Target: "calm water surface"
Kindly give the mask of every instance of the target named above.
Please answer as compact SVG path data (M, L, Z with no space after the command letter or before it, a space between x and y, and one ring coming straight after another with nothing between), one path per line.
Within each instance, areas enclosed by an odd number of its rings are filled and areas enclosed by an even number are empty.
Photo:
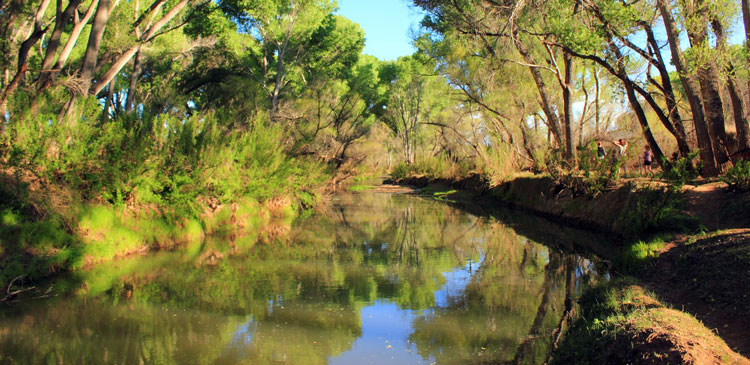
M576 294L599 277L590 255L574 255L570 249L589 244L592 239L541 220L507 213L503 220L473 215L444 203L405 195L364 193L339 195L325 211L289 224L282 222L261 235L272 239L213 238L182 250L120 260L97 267L52 285L56 298L29 300L0 310L0 362L26 364L44 363L193 364L384 364L407 364L499 362L540 363L547 358L556 330Z

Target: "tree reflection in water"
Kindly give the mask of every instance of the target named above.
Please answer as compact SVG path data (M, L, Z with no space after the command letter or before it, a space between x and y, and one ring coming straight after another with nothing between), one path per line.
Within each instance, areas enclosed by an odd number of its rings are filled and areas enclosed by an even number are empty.
M71 363L323 363L384 356L397 362L434 361L440 363L487 362L543 363L572 311L575 294L598 276L589 260L561 251L574 245L580 236L538 219L499 219L476 216L443 203L410 196L366 193L339 196L321 212L286 226L287 235L271 243L213 237L197 247L120 260L55 283L57 290L69 293L52 300L14 307L0 312L0 361L24 363L54 362ZM378 321L362 319L363 313L378 313L390 318L408 318L409 323L394 323L389 334L394 340L385 344L370 326ZM543 237L548 247L526 237ZM367 353L380 345L377 355Z

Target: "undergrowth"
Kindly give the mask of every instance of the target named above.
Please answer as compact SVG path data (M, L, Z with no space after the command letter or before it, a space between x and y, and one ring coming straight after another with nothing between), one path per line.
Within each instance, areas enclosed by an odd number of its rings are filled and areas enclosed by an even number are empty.
M447 157L442 155L437 156L418 161L413 164L400 163L393 167L390 175L394 180L402 179L413 176L424 176L430 179L456 179L464 177L470 174L474 168L472 164L466 161L456 162Z
M668 234L664 234L653 237L637 241L625 247L615 262L617 270L624 273L636 273L641 269L650 261L658 257L664 248L667 242L671 241L673 236Z
M700 166L696 167L692 166L692 162L696 157L699 151L695 151L685 158L681 158L673 160L662 160L662 166L669 166L660 173L660 177L669 183L672 189L678 190L686 184L698 178L699 174Z
M743 160L736 163L733 167L729 168L721 179L724 182L729 185L730 189L740 192L750 192L750 160Z
M140 250L144 247L196 238L213 229L205 213L243 201L260 202L276 197L295 197L305 206L313 206L318 198L314 188L322 185L330 173L322 162L288 156L283 147L286 136L283 126L258 120L248 129L232 129L226 121L211 113L184 118L163 114L151 119L141 119L134 114L123 116L111 122L99 122L96 116L85 113L79 122L58 123L55 115L28 116L8 125L0 137L0 159L3 163L0 211L2 215L0 260L3 270L0 287L12 276L25 275L32 277L86 264L87 260L97 261Z
M684 202L682 194L676 190L668 187L643 187L634 192L635 201L626 209L617 224L626 235L634 237L646 234L662 232L683 233L690 233L700 230L700 222L698 218L686 215L683 209Z

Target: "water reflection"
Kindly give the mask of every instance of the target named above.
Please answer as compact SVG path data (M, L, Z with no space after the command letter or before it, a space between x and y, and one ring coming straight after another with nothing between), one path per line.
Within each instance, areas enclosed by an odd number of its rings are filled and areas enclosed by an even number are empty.
M580 256L561 252L560 247L573 247L577 236L548 224L531 223L553 242L549 247L527 238L497 219L478 217L442 203L409 196L367 193L340 196L325 211L278 230L289 233L275 243L256 243L252 240L217 238L179 251L126 259L102 266L56 284L57 290L71 293L45 302L29 302L0 312L0 363L165 363L188 364L280 363L301 364L334 363L449 363L488 362L543 363L573 307L574 295L598 276L592 262Z

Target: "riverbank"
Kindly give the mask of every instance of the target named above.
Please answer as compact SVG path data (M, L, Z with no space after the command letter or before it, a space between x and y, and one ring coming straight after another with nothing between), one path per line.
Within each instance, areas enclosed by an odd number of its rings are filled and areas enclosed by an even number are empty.
M628 180L594 196L572 184L563 184L548 177L524 176L496 186L488 186L478 175L456 181L413 178L394 182L414 185L442 199L454 199L489 205L501 204L537 214L557 221L600 232L611 239L614 253L602 257L613 262L613 281L587 293L581 301L581 315L554 356L561 363L574 359L586 361L706 363L748 363L739 353L750 354L747 296L750 292L745 279L750 271L750 240L747 233L750 195L729 192L719 183L686 187L679 191L668 189L663 183L646 180Z
M178 209L167 202L160 204L145 202L134 193L116 203L100 199L84 200L78 191L29 174L21 174L6 171L0 175L1 195L6 198L0 208L0 286L3 290L0 301L11 301L16 293L41 281L51 279L65 273L81 271L95 265L134 255L194 246L209 238L224 239L238 246L250 246L259 241L272 241L279 232L286 230L299 212L314 205L319 201L323 184L312 181L297 191L281 189L271 197L245 196L224 200L202 194L190 204L190 210Z

